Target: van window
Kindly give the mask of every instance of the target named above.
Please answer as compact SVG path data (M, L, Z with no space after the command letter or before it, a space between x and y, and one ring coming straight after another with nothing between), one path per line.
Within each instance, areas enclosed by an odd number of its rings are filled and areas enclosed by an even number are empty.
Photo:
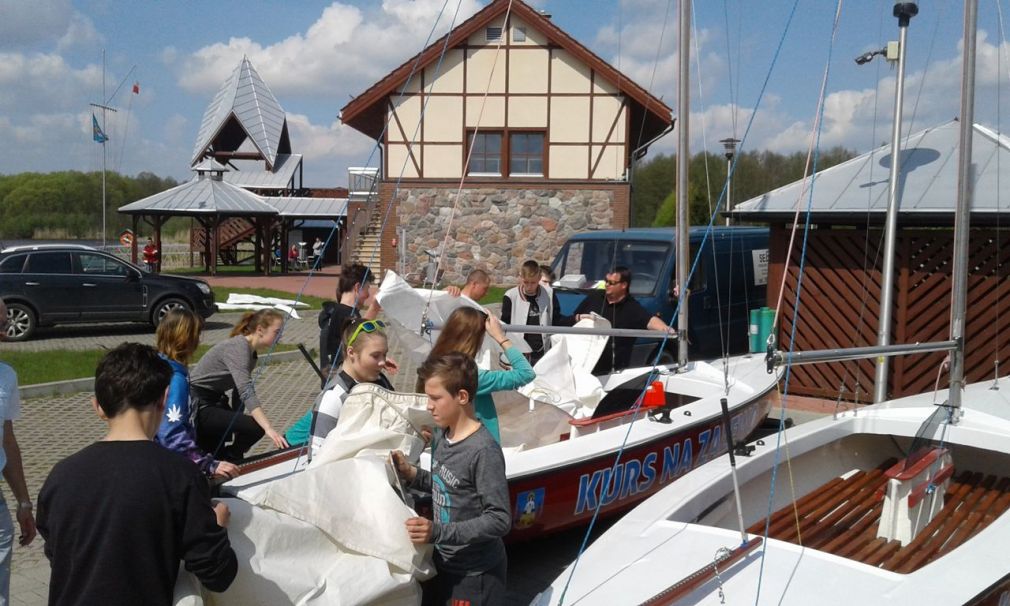
M25 273L56 274L68 274L72 273L71 266L71 258L69 252L37 252L30 254Z
M17 254L9 257L0 262L0 274L12 274L21 272L27 255L25 254Z
M670 253L670 244L666 242L621 240L580 240L568 242L562 250L554 268L559 278L581 274L586 278L578 287L588 288L605 279L607 273L616 266L627 266L632 271L632 281L630 291L632 295L651 295L655 293L659 276Z

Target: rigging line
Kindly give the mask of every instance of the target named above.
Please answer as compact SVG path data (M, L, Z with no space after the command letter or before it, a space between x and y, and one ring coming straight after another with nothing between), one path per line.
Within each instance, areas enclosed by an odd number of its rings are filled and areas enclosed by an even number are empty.
M426 39L421 52L418 53L406 80L401 88L398 96L402 99L414 76L419 65L423 49L427 47L435 31L449 0L445 0ZM229 435L234 424L242 413L242 409L236 409L219 443L212 456L216 456L223 444L225 436ZM296 303L300 301L308 284L312 279L320 264L318 258L315 266L311 268L295 298ZM265 356L268 360L283 335L289 317L286 313L277 339L271 346ZM324 254L339 226L336 222L331 229L323 249ZM258 366L252 377L253 389L255 387L263 371L262 366ZM351 227L347 217L347 211L349 200L344 203L345 230ZM371 196L371 192L377 188L379 177L378 173L370 186L369 198ZM381 140L389 124L389 118L388 113L378 140ZM378 146L372 148L365 166L370 164ZM368 281L369 273L367 270L363 279L362 286ZM329 371L332 372L335 364L331 364ZM358 302L356 300L353 309L357 309ZM297 466L300 455L294 462ZM286 255L288 251L282 251L282 255ZM445 39L449 38L448 32Z
M125 117L123 134L121 138L119 158L115 164L116 167L115 172L121 173L122 162L124 156L128 130L130 117L132 112L132 105L135 94L130 94Z
M730 34L730 24L728 4L728 0L722 0L723 9L727 62L727 81L729 88L729 94L731 106L733 110L731 113L732 135L735 139L737 131L737 121L738 117L737 106L737 90L734 84L733 55Z
M389 203L384 213L379 232L380 239L385 230L393 206L393 202L398 194L406 168L411 156L411 152L423 122L435 82L441 74L441 69L448 46L451 32L458 16L462 2L459 0L457 6L449 25L449 30L444 37L442 47L432 80L430 84L416 125L408 146L407 154L403 162ZM371 282L372 276L371 264L375 261L376 250L374 248L367 264L359 288L363 288ZM410 75L401 90L399 99L403 99L410 82L420 63L420 52ZM429 41L449 1L445 0L429 35ZM377 191L379 179L378 173L370 188L369 197L373 196L371 191ZM330 366L329 375L333 372L336 366L337 357L335 355ZM387 109L383 133L388 126L391 116ZM352 315L357 309L360 302L356 299L352 307ZM429 47L426 40L425 48ZM400 245L406 246L405 242Z
M909 137L912 132L916 117L919 104L925 85L931 64L931 60L938 36L939 27L945 14L949 2L940 2L936 20L934 26L925 60L925 64L914 103L906 132L904 137Z
M458 211L459 203L462 197L462 190L468 173L474 147L471 143L468 148L464 164L464 169L454 199L452 211L447 222L444 239L440 247L438 262L436 262L432 287L429 291L423 313L426 317L437 282L439 269L442 268L446 255L446 250L455 216ZM509 34L510 19L513 0L509 0L504 17L502 32L495 49L495 54L489 74L477 119L476 126L473 131L473 142L479 132L495 72L501 53L501 48L505 39ZM509 74L505 74L506 81Z
M816 171L820 153L820 138L822 133L825 93L830 74L830 67L840 22L843 0L837 0L836 9L828 50L818 107L818 115L815 121L816 126L813 164L811 176L810 192L808 197L803 241L798 271L796 293L794 299L790 341L790 354L794 349L801 301L802 283L809 237L814 187L816 180ZM782 436L785 428L785 404L788 400L792 364L786 366L783 390L784 394L783 407L776 439L776 447L770 482L769 496L763 536L767 542L769 536L770 524L775 493L776 481L780 460ZM761 551L755 603L759 604L767 549ZM791 478L791 463L788 467ZM796 506L794 497L793 501L794 511Z
M852 347L863 344L859 339L864 322L869 294L868 284L870 279L869 265L871 210L873 202L872 188L867 188L867 207L864 224L865 230L863 251L860 308L855 331L853 330ZM869 182L873 184L875 166L874 157L878 149L876 138L879 114L879 85L882 62L876 61L874 81L879 84L874 88L873 103L873 119L870 137ZM836 412L839 405L850 374L854 377L853 400L858 404L861 380L859 372L860 361L854 360L850 363L841 365L844 370L836 403ZM873 266L876 267L883 245L883 232L880 233L873 259ZM885 10L880 10L878 24L878 40L882 38L885 14Z
M137 67L135 63L130 69L124 77L117 86L111 95L105 100L104 105L110 105L111 101L115 98L119 91Z
M667 0L667 4L661 29L659 39L656 46L653 69L650 76L649 85L647 90L652 90L654 83L664 39L669 17L670 8L672 4L672 0ZM636 141L636 147L641 146L649 109L648 104L651 103L651 99L647 99L647 103L644 109L638 137Z
M1004 55L1008 52L1002 7L1002 0L996 0L996 5L998 20L997 24L1000 37L1000 51L997 55L997 64L996 93L997 97L996 116L997 152L1003 144L1001 110L1002 87L1000 86L1003 75L1003 67ZM1001 195L1001 153L997 153L996 158L996 217L995 246L997 259L995 276L997 285L1002 284L1001 274L1003 268L1001 238L1001 216L1002 212ZM996 289L995 320L996 332L994 340L995 361L994 380L993 387L997 385L999 378L999 367L1001 347L1002 327L1000 322L1001 294L1001 289L998 285ZM1010 58L1007 58L1008 80L1010 82Z
M754 109L748 120L747 126L741 140L741 147L747 139L755 118L760 107L769 82L780 55L798 7L799 0L794 0L781 36L773 55L771 64L762 83ZM559 606L563 606L563 601L577 567L588 543L588 539L595 525L602 503L600 499L589 523L578 553L573 563L559 600ZM710 218L697 255L694 258L687 280L688 284L697 268L706 239L711 232L716 215L712 214ZM633 414L625 438L618 451L615 460L615 467L619 462L625 449L630 432L637 418L637 414ZM686 301L686 287L681 291L671 319L677 317L680 307ZM668 340L668 335L664 335L653 363L653 371L649 376L654 376L656 363ZM636 403L639 406L649 382L647 381ZM726 193L725 185L718 201L721 203ZM735 169L735 165L730 171L730 176Z
M699 112L702 129L702 137L708 211L710 215L714 214L712 199L712 190L710 164L707 133L707 119L705 115L705 98L701 75L701 63L700 58L701 52L697 24L696 11L692 10L692 41L694 45L695 63L698 75L697 82L699 102L703 111ZM728 329L731 298L728 302L725 327L721 313L717 313L721 350L724 358L729 359L729 342ZM719 269L715 243L711 247L713 263L717 309L722 309L721 292L719 285ZM733 238L730 234L730 255L728 284L733 284L732 278ZM686 203L690 205L690 197L686 196L686 200L678 200L678 203ZM724 378L728 391L728 374ZM724 370L728 373L728 365L724 365Z

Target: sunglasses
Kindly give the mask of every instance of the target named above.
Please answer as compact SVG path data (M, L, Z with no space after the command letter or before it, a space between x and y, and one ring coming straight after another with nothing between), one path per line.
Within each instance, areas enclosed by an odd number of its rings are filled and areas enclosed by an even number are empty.
M605 280L605 285L610 286L614 286L623 283L623 281L619 280L615 281L609 280Z
M361 332L372 333L385 329L387 327L386 323L380 320L367 320L359 323L347 341L347 347L351 347Z

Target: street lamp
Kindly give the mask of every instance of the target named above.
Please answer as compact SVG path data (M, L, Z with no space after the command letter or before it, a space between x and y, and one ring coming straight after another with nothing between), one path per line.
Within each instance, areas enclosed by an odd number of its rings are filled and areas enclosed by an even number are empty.
M720 140L724 147L724 154L727 160L727 175L726 208L728 214L732 209L732 175L733 161L735 154L737 145L741 141L733 137ZM727 213L726 223L727 227L731 224L731 220Z

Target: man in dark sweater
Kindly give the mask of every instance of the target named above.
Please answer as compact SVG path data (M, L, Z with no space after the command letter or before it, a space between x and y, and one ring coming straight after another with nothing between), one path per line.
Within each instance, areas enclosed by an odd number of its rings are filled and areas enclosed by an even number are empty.
M225 591L237 574L237 561L224 528L229 513L223 504L212 505L206 480L190 461L152 441L164 412L166 394L172 373L170 366L149 346L126 342L108 353L97 366L93 404L98 415L110 425L106 438L59 462L50 473L40 493L38 505L38 528L45 540L45 553L51 564L49 603L54 605L127 604L171 605L180 560L211 591Z
M437 576L424 586L424 604L497 606L504 603L507 560L502 538L510 530L511 522L504 458L500 447L486 428L475 416L473 398L477 388L477 368L473 359L461 353L453 352L445 355L429 357L417 371L429 400L428 407L438 427L432 441L431 472L410 465L400 451L392 453L398 473L414 487L432 493L434 521L417 516L406 521L407 532L414 543L434 543Z
M580 303L573 316L573 320L577 321L591 317L593 312L609 321L613 328L632 329L647 329L657 331L666 331L675 335L675 331L658 317L651 314L630 295L631 273L627 267L618 266L606 275L604 291L593 291ZM635 337L611 337L607 341L603 352L593 370L593 375L602 375L626 369L630 365Z

